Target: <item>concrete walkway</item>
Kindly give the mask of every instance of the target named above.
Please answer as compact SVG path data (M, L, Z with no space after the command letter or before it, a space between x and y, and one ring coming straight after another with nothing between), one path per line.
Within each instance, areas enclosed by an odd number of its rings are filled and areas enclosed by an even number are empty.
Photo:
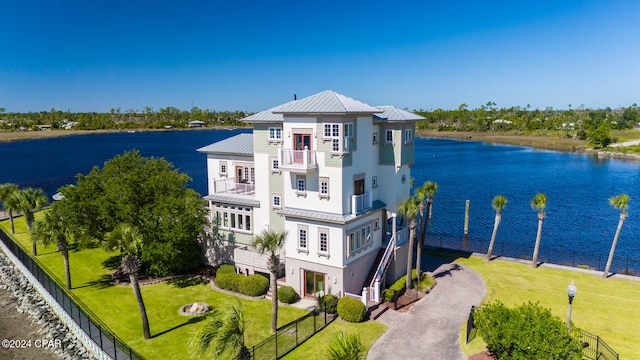
M470 269L455 263L450 263L443 259L434 257L426 257L426 264L436 270L430 271L437 280L437 284L433 291L413 305L409 311L402 313L391 310L386 311L378 320L389 327L388 331L379 338L369 350L367 359L371 360L382 359L403 359L466 360L467 358L460 348L459 337L461 327L466 321L472 305L479 305L486 293L486 287L481 277Z

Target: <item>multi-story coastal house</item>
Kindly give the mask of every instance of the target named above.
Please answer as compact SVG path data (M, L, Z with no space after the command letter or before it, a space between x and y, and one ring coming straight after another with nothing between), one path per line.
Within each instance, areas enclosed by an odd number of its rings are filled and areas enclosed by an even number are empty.
M361 293L364 288L377 298L379 283L388 278L394 280L405 273L408 246L403 232L397 232L396 205L410 196L410 169L414 159L414 123L423 117L391 106L371 106L332 91L325 91L300 100L295 100L242 119L253 124L253 134L240 134L199 149L207 155L209 206L211 223L224 236L225 246L233 248L233 260L239 273L268 273L266 258L257 254L251 246L255 236L268 229L288 232L281 256L284 264L280 281L292 286L301 296L313 298L326 293ZM369 284L377 286L368 291Z

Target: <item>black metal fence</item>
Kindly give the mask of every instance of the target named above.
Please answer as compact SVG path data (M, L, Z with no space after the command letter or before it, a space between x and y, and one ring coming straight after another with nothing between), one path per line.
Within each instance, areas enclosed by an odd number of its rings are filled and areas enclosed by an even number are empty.
M128 359L135 360L144 358L127 345L112 332L79 298L59 285L61 282L57 281L52 275L46 273L37 259L32 258L19 246L0 228L0 239L9 249L25 266L40 283L62 307L82 330L92 339L95 344L114 360L123 360Z
M583 359L596 360L619 360L619 354L616 352L605 342L598 336L582 330L580 330L573 333L578 337L583 346ZM476 338L477 329L474 323L474 311L477 309L472 305L467 321L466 338L467 344Z
M279 359L294 349L333 321L338 316L335 314L329 314L325 311L321 311L320 308L315 308L308 314L278 329L275 334L254 346L250 350L253 360L268 360Z
M578 250L563 249L545 246L543 241L539 250L538 262L543 262L575 267L586 268L594 270L603 271L608 258L608 254L595 254ZM434 233L427 233L424 245L433 247L480 253L487 253L490 239L465 236L456 236ZM535 244L524 244L506 241L497 240L494 245L492 255L531 260ZM640 259L624 256L615 256L610 271L630 275L640 275Z
M619 355L615 351L598 336L584 331L580 331L580 339L583 345L583 357L588 359L601 360L619 360Z

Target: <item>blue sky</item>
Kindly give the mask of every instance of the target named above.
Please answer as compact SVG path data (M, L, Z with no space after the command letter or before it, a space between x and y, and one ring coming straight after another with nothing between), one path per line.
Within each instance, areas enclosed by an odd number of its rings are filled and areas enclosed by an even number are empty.
M142 110L148 106L156 110L170 106L189 110L192 105L204 109L258 111L292 100L294 93L300 98L330 89L372 105L392 105L411 109L453 109L466 102L472 109L493 100L499 107L520 106L565 108L582 104L589 108L617 107L640 103L640 2L636 0L556 1L322 1L214 1L60 0L16 1L0 0L0 106L11 112L60 110L105 112L112 108Z

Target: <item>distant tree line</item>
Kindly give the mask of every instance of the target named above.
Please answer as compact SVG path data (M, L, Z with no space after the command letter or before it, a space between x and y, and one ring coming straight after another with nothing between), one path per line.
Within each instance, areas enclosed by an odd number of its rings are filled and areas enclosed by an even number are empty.
M48 111L21 113L5 113L5 108L0 108L0 130L38 130L38 125L50 125L54 129L60 129L69 128L79 130L120 129L160 129L169 127L178 128L187 128L190 121L202 121L208 126L237 126L245 124L239 120L247 116L246 112L238 111L218 111L193 107L190 111L180 110L174 107L168 107L155 111L150 107L145 107L143 111L129 110L123 112L120 108L112 109L108 113L88 112L75 113L53 109Z
M605 146L612 141L608 130L617 129L629 129L640 123L640 109L636 103L628 107L597 109L589 109L582 105L574 109L570 104L566 110L555 109L548 107L543 110L517 106L508 108L498 108L495 102L490 102L475 109L469 109L467 104L461 104L456 110L449 110L437 109L429 111L421 109L413 111L427 119L417 123L418 129L443 131L506 132L513 132L525 134L533 134L548 131L553 131L565 137L584 140L588 140L595 145Z

